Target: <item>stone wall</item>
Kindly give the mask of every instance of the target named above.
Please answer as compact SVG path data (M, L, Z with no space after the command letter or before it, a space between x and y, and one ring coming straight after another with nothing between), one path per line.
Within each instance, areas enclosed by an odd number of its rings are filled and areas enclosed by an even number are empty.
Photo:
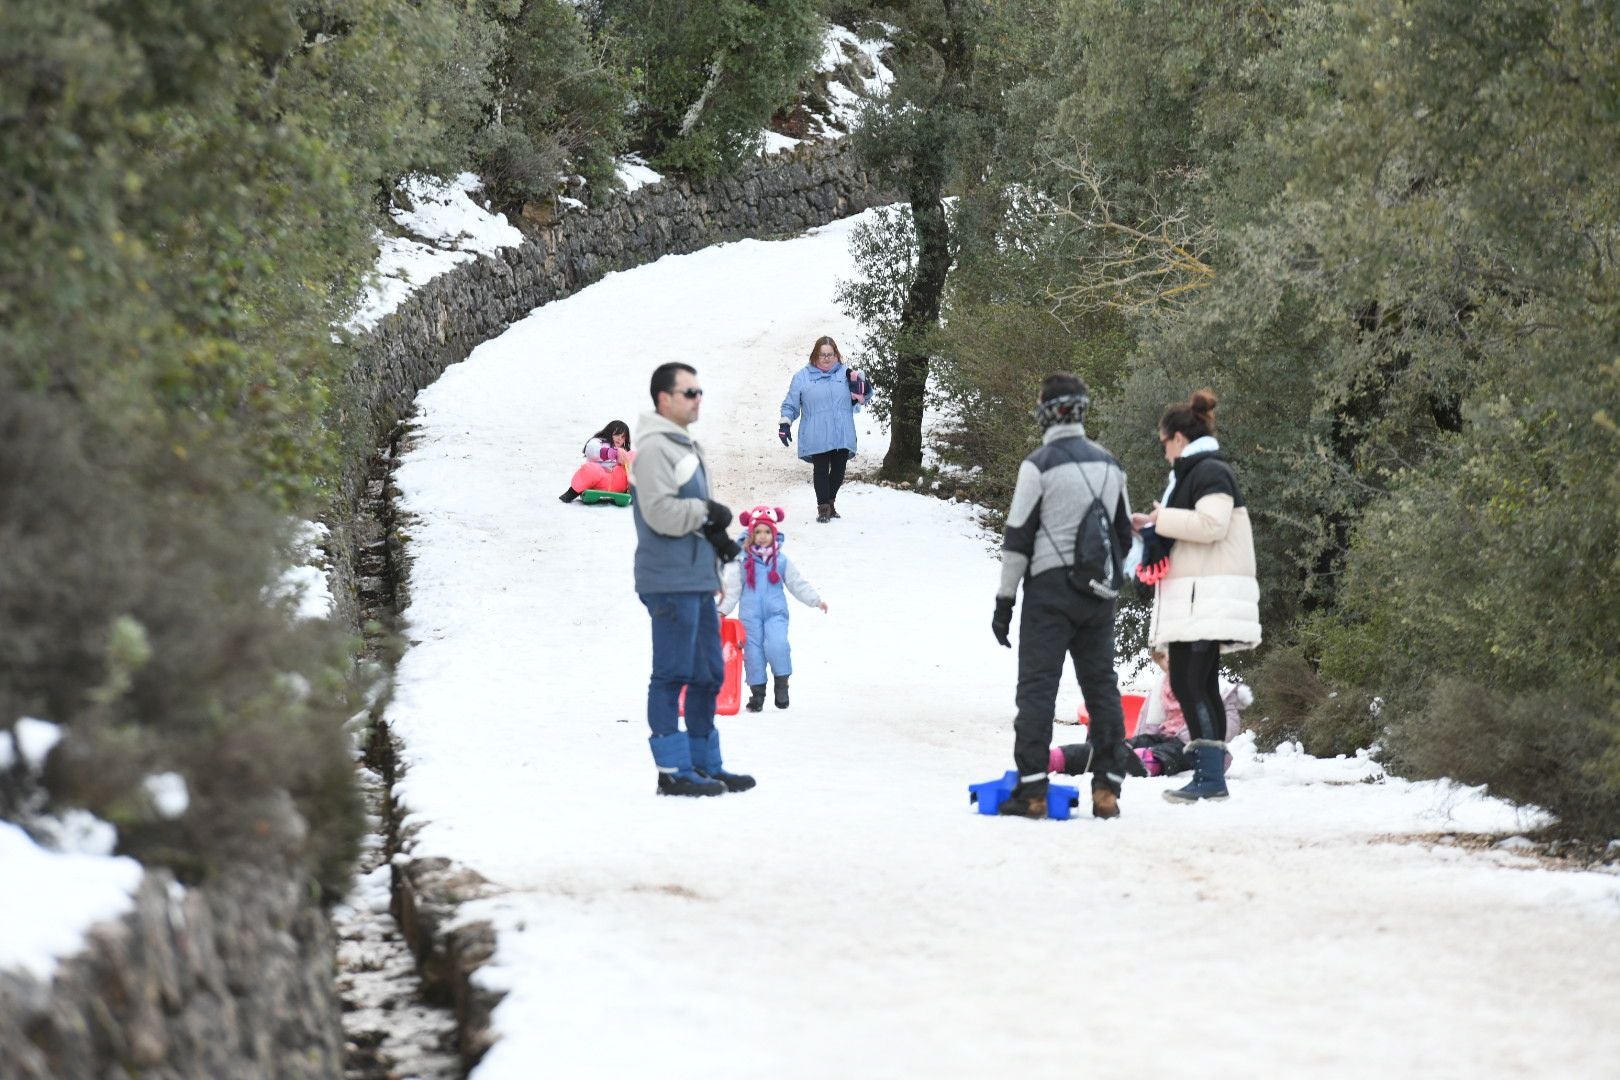
M592 208L570 210L548 225L523 221L528 241L464 264L427 284L356 343L351 379L355 437L334 539L332 590L345 617L355 617L360 579L378 573L384 538L343 532L344 523L355 521L367 484L379 482L374 454L384 453L397 424L410 415L416 395L446 369L537 307L581 289L610 272L648 263L668 254L687 253L723 241L794 234L894 199L882 192L845 143L807 144L764 160L742 175L699 185L675 178L628 193L610 193Z
M205 889L178 890L167 872L148 871L127 917L97 925L84 952L62 963L49 986L21 974L0 972L0 1075L9 1080L103 1080L125 1076L156 1080L206 1077L210 1080L328 1080L342 1075L343 1060L334 977L334 947L328 920L288 876L252 867L222 875Z

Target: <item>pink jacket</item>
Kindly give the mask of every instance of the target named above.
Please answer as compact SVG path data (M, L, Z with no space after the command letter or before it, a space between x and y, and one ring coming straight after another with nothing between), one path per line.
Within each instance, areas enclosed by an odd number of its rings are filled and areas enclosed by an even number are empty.
M1168 676L1161 672L1147 697L1139 732L1175 737L1185 744L1190 741L1182 709L1170 687ZM1242 730L1240 712L1253 701L1252 693L1247 686L1221 679L1219 685L1226 712L1226 741L1235 738Z

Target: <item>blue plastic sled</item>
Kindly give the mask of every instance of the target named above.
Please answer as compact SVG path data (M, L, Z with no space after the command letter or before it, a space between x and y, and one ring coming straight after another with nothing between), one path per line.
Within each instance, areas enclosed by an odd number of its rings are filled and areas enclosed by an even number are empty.
M1018 775L1016 771L1008 771L995 780L969 785L970 804L976 804L979 814L996 815L1001 805L1010 795L1017 783ZM1052 819L1067 820L1079 802L1079 790L1074 786L1052 783L1048 783L1047 816Z
M632 497L628 492L619 493L592 489L588 489L580 493L581 501L586 504L593 504L603 501L610 501L621 508L631 505Z

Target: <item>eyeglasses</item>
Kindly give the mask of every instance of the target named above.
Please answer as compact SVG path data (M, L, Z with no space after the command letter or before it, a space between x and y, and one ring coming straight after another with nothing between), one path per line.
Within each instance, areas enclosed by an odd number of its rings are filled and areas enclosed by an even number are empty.
M704 391L700 388L689 387L679 390L672 390L671 393L682 396L689 400L697 399L703 397Z
M819 359L837 359L838 354L834 352L822 352L817 354Z

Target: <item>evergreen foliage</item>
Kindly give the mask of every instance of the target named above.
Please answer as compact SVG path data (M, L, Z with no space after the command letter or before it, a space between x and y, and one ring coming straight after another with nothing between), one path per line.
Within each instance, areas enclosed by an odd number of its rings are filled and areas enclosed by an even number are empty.
M659 166L695 175L709 175L734 169L758 151L762 132L774 112L791 98L819 53L821 24L812 0L695 0L677 5L657 0L602 0L600 7L628 68L634 73L635 99L632 143Z
M1152 435L1161 408L1205 384L1221 392L1220 432L1254 511L1267 641L1254 674L1269 737L1301 737L1314 752L1336 752L1377 741L1391 766L1419 775L1451 775L1554 810L1574 829L1620 828L1620 519L1615 458L1620 448L1620 298L1615 255L1620 223L1612 175L1620 133L1620 27L1613 6L1492 0L1461 6L1442 0L1177 4L1063 0L1049 64L1035 64L1010 99L1038 103L1035 115L1005 124L1031 150L1012 154L1066 231L1054 244L961 242L960 251L1020 260L1067 325L1113 313L1127 346L1101 352L1094 431L1125 460L1142 504L1165 469ZM1011 426L1023 423L1020 396L992 394L1005 369L959 364L951 394ZM964 354L979 335L971 288L963 287L936 348ZM1016 236L1018 200L1007 199L981 236ZM1005 327L996 335L1038 353L1043 347ZM1020 181L984 171L1002 193ZM991 282L1019 280L1003 267Z

